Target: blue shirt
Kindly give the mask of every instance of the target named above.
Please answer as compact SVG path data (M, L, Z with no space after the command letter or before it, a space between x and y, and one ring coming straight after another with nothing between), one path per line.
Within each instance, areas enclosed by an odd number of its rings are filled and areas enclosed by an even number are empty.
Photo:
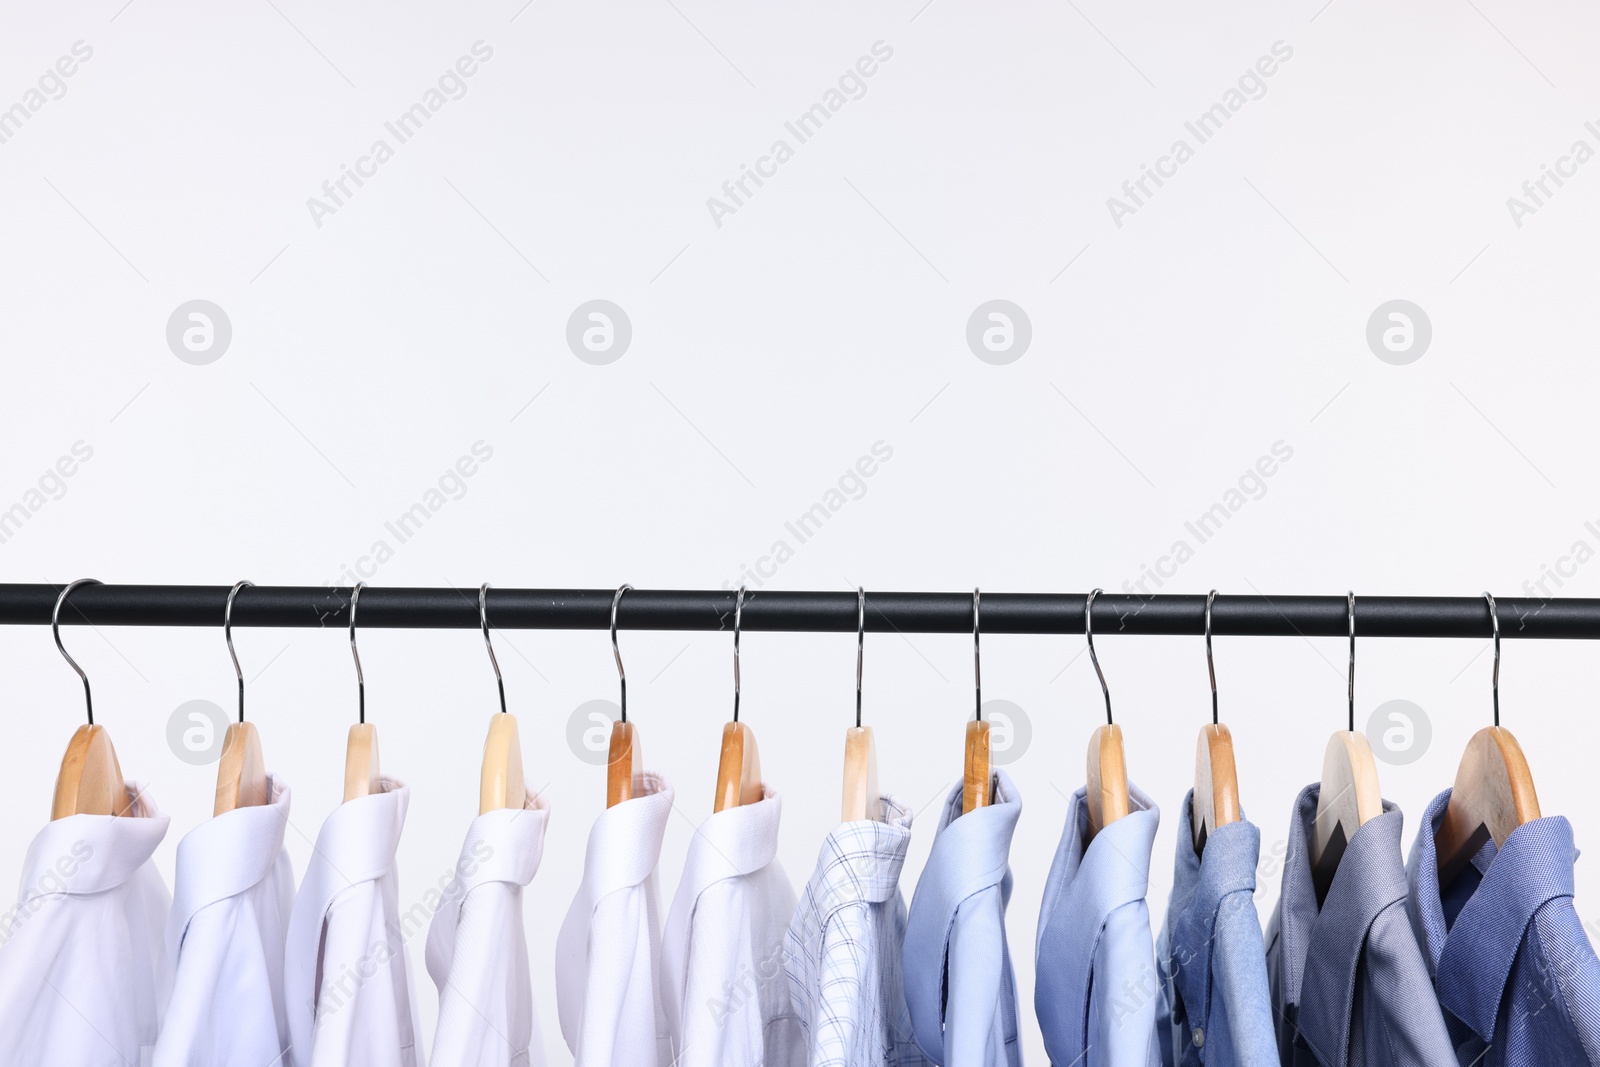
M1491 838L1469 864L1440 892L1435 835L1452 793L1447 789L1431 802L1411 851L1407 910L1433 980L1460 1063L1491 1067L1600 1064L1600 964L1573 906L1575 852L1571 824L1563 817L1544 817L1514 829L1498 852Z
M1156 1017L1159 989L1146 895L1151 852L1160 814L1152 799L1130 784L1130 814L1108 824L1089 841L1086 790L1080 787L1069 800L1066 823L1046 884L1036 942L1035 1008L1050 1061L1058 1067L1158 1067L1160 1059Z
M948 796L927 863L921 873L908 915L903 960L905 995L916 1044L928 1058L945 1067L1021 1067L1016 988L1005 932L1005 908L1012 888L1007 855L1020 809L1020 798L1006 772L994 771L994 803L962 815L962 785L958 783Z
M1349 840L1322 905L1318 906L1309 855L1320 785L1312 784L1300 793L1289 832L1279 904L1266 933L1268 971L1281 1059L1285 1067L1451 1067L1456 1059L1422 955L1405 914L1407 884L1399 846L1403 817L1396 805L1384 800L1381 813L1360 827Z
M1258 828L1243 819L1218 827L1208 836L1201 854L1193 847L1192 790L1184 799L1178 828L1174 884L1156 954L1162 977L1161 1027L1162 1057L1165 1067L1279 1067L1261 925L1254 902L1260 835Z

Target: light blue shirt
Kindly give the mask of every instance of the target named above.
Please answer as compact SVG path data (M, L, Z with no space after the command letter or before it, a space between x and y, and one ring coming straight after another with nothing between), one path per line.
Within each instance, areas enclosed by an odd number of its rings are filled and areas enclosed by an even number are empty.
M1514 829L1498 852L1488 839L1468 866L1440 891L1435 835L1452 793L1447 789L1430 804L1413 845L1409 865L1407 910L1433 980L1460 1063L1494 1067L1600 1064L1600 964L1573 906L1575 850L1571 825L1563 816L1541 818Z
M1260 840L1259 829L1243 819L1215 828L1198 854L1193 846L1192 791L1184 798L1178 828L1173 891L1156 955L1162 973L1161 1038L1164 1067L1279 1067L1261 925L1253 899Z
M908 915L904 949L905 994L916 1044L929 1059L946 1067L1020 1067L1017 994L1003 920L1012 885L1007 856L1020 809L1020 797L1005 771L994 771L994 803L962 815L962 785L956 785L949 794L927 863L921 873Z
M1148 796L1129 784L1130 814L1108 824L1089 841L1086 790L1080 787L1069 800L1065 827L1045 887L1037 938L1035 1006L1047 1053L1055 1067L1158 1067L1157 1004L1160 992L1146 895L1152 846L1159 821L1159 810Z

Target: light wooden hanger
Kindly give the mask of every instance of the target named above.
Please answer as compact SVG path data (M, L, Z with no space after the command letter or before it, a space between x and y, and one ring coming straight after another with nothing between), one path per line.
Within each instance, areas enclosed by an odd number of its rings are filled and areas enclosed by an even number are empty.
M865 620L865 601L864 587L858 587L858 648L856 678L856 706L855 727L847 729L843 779L841 821L846 822L867 820L882 821L882 807L878 784L876 749L872 728L863 726L861 718Z
M619 677L620 717L613 725L609 745L607 771L607 808L633 798L635 778L642 773L643 765L640 739L635 725L628 722L627 716L625 672L617 641L617 613L623 594L634 587L625 583L614 593L610 630L612 647Z
M1500 636L1495 598L1484 592L1491 619L1494 645L1493 686L1494 724L1474 734L1460 762L1451 795L1435 837L1440 887L1447 886L1468 864L1486 840L1492 838L1499 849L1513 830L1542 816L1528 763L1514 736L1499 725Z
M244 680L231 637L231 614L235 598L242 588L253 585L250 581L240 581L231 589L226 600L224 616L224 637L236 674L238 689L238 721L229 725L225 733L222 753L219 761L214 803L214 816L243 807L265 805L268 801L268 789L263 750L258 731L254 725L244 720Z
M502 809L521 809L525 806L527 792L524 778L522 752L517 720L508 713L503 679L493 647L487 616L487 595L490 584L484 583L480 588L479 602L481 631L496 678L500 702L500 711L492 715L483 753L480 778L480 814Z
M1204 633L1212 707L1212 723L1202 727L1197 740L1194 789L1192 799L1192 829L1195 852L1202 852L1207 838L1218 827L1241 819L1233 745L1230 730L1218 722L1218 698L1211 637L1212 608L1217 592L1214 588L1206 595Z
M737 593L734 627L734 680L735 686L733 720L725 725L722 735L714 808L715 813L729 808L758 802L764 797L756 739L747 725L739 722L740 684L740 640L743 604L746 594L745 586L741 585Z
M975 587L973 597L974 670L976 699L975 719L966 726L964 749L963 798L963 815L991 803L993 786L992 777L990 724L982 719L980 636L979 613L980 591Z
M1333 733L1326 748L1310 852L1314 885L1319 902L1324 898L1348 843L1363 824L1382 813L1382 797L1373 754L1366 736L1354 731L1355 623L1355 595L1351 591L1347 596L1347 613L1349 629L1348 696L1348 731Z
M365 723L364 698L364 678L356 641L356 619L359 596L366 583L358 581L353 589L350 607L349 633L350 645L358 679L359 722L350 728L347 739L343 799L348 802L380 791L380 777L378 741L374 725Z
M55 787L52 805L52 820L79 814L123 816L129 807L127 792L115 751L105 727L94 725L90 684L84 671L65 649L60 637L59 618L61 609L71 591L85 584L101 584L97 579L79 579L68 584L59 595L52 614L52 633L58 650L84 683L88 724L77 727L64 754Z
M1094 731L1088 745L1086 798L1089 820L1087 839L1091 841L1097 833L1112 822L1127 815L1131 808L1125 762L1122 731L1113 721L1109 689L1094 647L1092 632L1092 603L1103 590L1097 587L1085 597L1085 632L1090 656L1104 694L1107 723Z

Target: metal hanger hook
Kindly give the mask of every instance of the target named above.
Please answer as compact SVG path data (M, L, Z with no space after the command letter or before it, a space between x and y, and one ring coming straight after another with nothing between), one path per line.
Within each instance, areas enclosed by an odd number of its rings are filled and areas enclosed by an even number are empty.
M856 669L856 705L855 726L860 729L862 723L862 689L865 622L865 601L864 587L858 587L858 649Z
M617 617L619 605L624 593L633 589L632 585L625 583L616 590L613 600L610 623L610 637L619 678L620 696L620 721L625 724L627 720L626 691L626 680L624 667L617 640Z
M487 594L490 587L489 583L483 583L480 587L479 598L480 624L488 655L494 671L498 688L501 714L507 713L507 708L503 678L492 643L487 615Z
M742 608L746 593L746 586L742 584L737 591L734 627L734 656L733 660L734 690L733 722L737 723L739 719L740 693L741 688L740 669L740 640L742 620Z
M980 589L975 588L973 594L973 619L975 697L976 705L975 718L977 722L982 722L981 667L980 644L980 620L979 616L980 602Z
M246 580L234 584L226 599L224 617L224 633L226 645L236 674L238 689L238 720L241 724L245 721L244 700L245 685L239 661L235 651L231 635L231 615L235 599L242 588L253 586L253 582Z
M1095 599L1104 590L1097 587L1087 594L1085 602L1085 632L1089 653L1104 694L1107 721L1107 725L1114 725L1109 689L1095 650L1092 631L1092 606Z
M1207 595L1205 606L1204 633L1208 672L1210 683L1213 719L1213 725L1218 725L1218 697L1212 645L1212 607L1218 591L1213 588Z
M1494 653L1492 681L1493 701L1493 726L1500 727L1499 689L1500 669L1500 632L1495 598L1486 590L1483 595L1487 601L1492 625Z
M360 724L365 724L364 699L364 677L356 640L356 619L359 596L366 583L358 580L353 589L350 605L349 628L349 641L358 681L359 719Z
M64 587L58 597L52 615L52 632L56 646L66 661L78 675L83 683L86 701L87 720L89 725L94 725L90 684L85 672L66 650L60 638L59 617L61 609L71 592L82 585L91 584L103 584L98 579L87 578L75 580Z
M1348 688L1347 694L1348 702L1348 730L1354 732L1355 719L1354 710L1355 654L1356 643L1355 636L1355 594L1350 590L1347 594L1347 609L1349 633Z

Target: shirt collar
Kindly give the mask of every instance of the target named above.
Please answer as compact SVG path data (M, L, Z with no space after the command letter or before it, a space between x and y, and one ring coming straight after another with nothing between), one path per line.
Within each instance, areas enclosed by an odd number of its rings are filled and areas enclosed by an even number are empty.
M541 860L549 811L548 804L541 795L528 790L523 807L491 810L475 817L469 827L456 871L462 896L485 883L497 882L526 887L537 871Z
M1494 1041L1496 1021L1512 967L1534 914L1550 900L1574 895L1574 841L1570 821L1560 816L1540 818L1515 829L1496 852L1491 841L1474 858L1474 866L1483 873L1480 881L1447 930L1438 877L1434 834L1452 793L1447 789L1433 801L1412 849L1410 877L1413 925L1426 935L1423 945L1434 973L1440 1004L1486 1042ZM1474 877L1470 871L1458 877Z
M1382 912L1407 898L1407 885L1399 847L1403 815L1393 803L1383 800L1382 813L1361 826L1348 842L1321 909L1317 906L1309 852L1321 784L1312 784L1300 793L1287 848L1280 911L1280 927L1285 957L1285 1000L1300 1006L1296 1024L1309 1045L1333 1067L1346 1067L1349 1055L1349 1038L1358 973L1370 927Z
M675 793L669 782L658 773L646 773L635 777L633 797L605 809L594 822L589 838L585 860L582 891L590 901L589 907L613 892L639 885L655 871Z
M202 908L245 892L269 876L282 853L282 844L290 807L290 791L284 783L269 774L267 781L268 803L237 808L204 821L188 833L178 845L173 907L168 927L169 949L175 957L189 922Z
M683 880L695 897L715 883L730 878L751 875L775 860L781 811L781 797L770 786L763 784L763 798L755 803L737 805L712 814L702 822L691 841L686 859Z
M1193 849L1192 790L1185 797L1179 819L1176 851L1174 885L1168 908L1168 943L1174 958L1184 961L1174 976L1181 985L1191 981L1208 984L1211 972L1209 961L1215 948L1214 935L1217 914L1225 898L1236 893L1255 894L1255 869L1259 859L1260 829L1242 818L1214 829L1208 836L1201 854ZM1184 1002L1194 1004L1206 1003L1205 997L1185 988Z
M1036 943L1036 957L1050 960L1050 967L1041 967L1036 979L1036 995L1060 1007L1048 1029L1047 1044L1059 1050L1082 1050L1087 1044L1088 1009L1095 955L1107 918L1119 907L1144 899L1148 886L1150 857L1159 820L1159 809L1148 795L1129 783L1130 814L1111 822L1088 840L1087 787L1080 787L1069 800L1065 828L1047 881Z
M76 814L50 821L34 838L23 867L22 899L58 894L88 895L116 888L131 879L164 838L170 819L158 810L152 797L135 781L124 783L130 807L121 815Z
M824 918L839 908L858 903L878 903L888 900L898 891L900 874L910 841L912 812L890 795L881 797L883 820L862 820L843 823L830 832L822 847L812 884L821 887L817 909Z

